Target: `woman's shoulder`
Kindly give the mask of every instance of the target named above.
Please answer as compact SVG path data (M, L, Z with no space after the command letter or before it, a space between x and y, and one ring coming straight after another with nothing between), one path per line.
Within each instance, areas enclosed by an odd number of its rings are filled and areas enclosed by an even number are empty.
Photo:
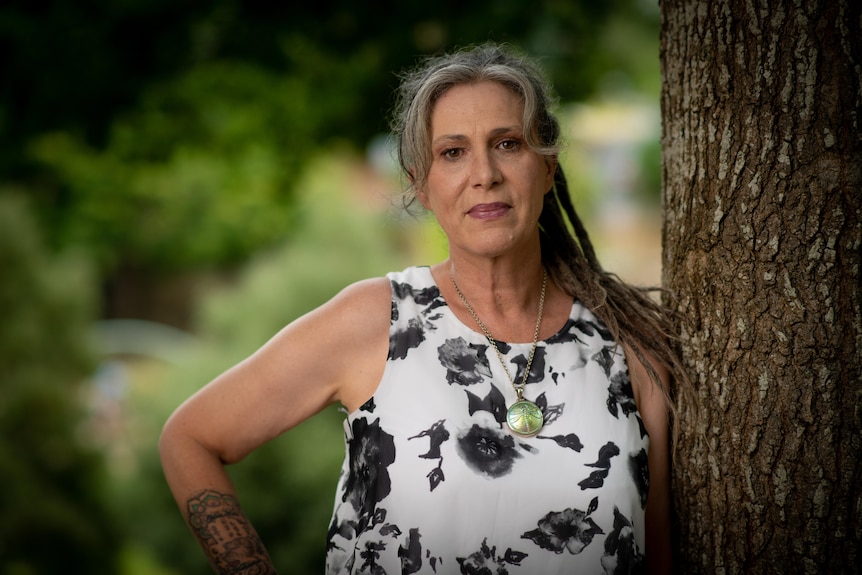
M322 314L328 316L337 315L342 328L357 336L359 332L369 332L383 329L388 331L393 299L401 299L405 291L414 292L436 287L429 268L425 266L412 266L399 271L392 271L383 276L369 278L360 280L345 287L320 309Z
M421 288L435 285L434 279L428 266L412 266L396 271L391 271L382 276L368 278L354 282L343 288L336 298L380 298L387 299L391 297L393 286L407 285L416 288Z
M365 342L382 338L388 339L390 323L395 305L403 306L406 300L423 302L439 293L429 268L425 266L416 266L388 273L384 276L370 278L358 281L347 286L313 314L324 323L337 323L341 336L349 338L356 342Z
M402 270L389 272L383 276L373 277L357 281L343 288L331 301L337 305L364 303L372 304L390 301L393 296L393 290L403 289L402 286L415 289L421 289L435 285L429 266L411 266Z
M388 323L389 317L388 310L391 309L391 295L392 291L390 278L384 276L380 276L357 281L345 287L328 302L323 306L336 314L343 320L347 320L354 316L362 320L361 323L367 324L369 319L373 319L377 312L383 312L383 319Z
M281 349L292 356L291 364L310 381L323 382L324 387L332 392L330 398L339 401L349 410L355 409L370 397L382 374L388 350L388 338L391 313L391 294L390 281L385 277L375 277L358 281L345 287L327 302L290 324L283 332Z

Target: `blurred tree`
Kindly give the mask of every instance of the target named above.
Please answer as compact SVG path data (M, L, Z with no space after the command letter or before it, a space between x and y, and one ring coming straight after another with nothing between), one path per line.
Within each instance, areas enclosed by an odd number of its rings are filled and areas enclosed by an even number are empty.
M156 295L166 273L232 264L287 234L296 221L291 212L297 168L314 152L342 140L361 148L376 134L385 132L398 71L413 65L420 55L489 39L511 42L542 58L563 99L583 98L612 84L647 85L658 75L654 50L658 13L641 0L619 0L607 3L549 0L532 4L511 0L467 3L445 0L437 3L385 2L368 11L349 0L329 0L305 4L194 0L178 4L167 0L113 2L106 0L38 2L10 0L0 5L0 62L5 80L0 87L0 180L14 181L30 190L48 241L53 247L77 243L96 250L99 274L105 278L106 315L116 315L117 291Z
M299 144L312 141L315 130L313 96L301 82L275 76L252 64L237 62L216 62L197 67L166 85L157 85L142 96L139 107L113 122L106 146L98 150L65 133L46 135L33 142L33 155L64 192L65 209L50 214L59 245L88 245L105 271L113 271L121 267L173 271L206 263L236 263L257 248L282 236L289 219L290 193L312 147ZM289 130L278 130L275 126L290 126Z
M35 134L60 130L71 132L98 147L104 143L116 114L134 107L148 86L182 74L202 62L217 60L243 60L257 64L274 73L304 78L316 90L329 121L323 135L345 137L361 143L386 128L385 117L396 80L392 72L413 64L417 56L456 46L491 40L513 42L543 57L563 99L580 99L595 91L609 71L623 72L634 84L657 83L657 57L639 47L637 42L656 42L658 6L643 0L616 0L608 2L545 0L529 4L518 0L414 2L381 2L370 11L350 0L324 0L312 3L237 2L233 0L146 1L6 0L0 7L0 66L4 71L4 82L0 87L3 139L1 173L23 160L18 150Z
M84 415L79 404L81 387L95 362L87 346L87 327L93 316L91 285L79 261L46 256L35 226L23 202L9 195L0 197L0 267L3 271L0 293L0 447L0 573L43 575L62 573L115 574L118 537L115 523L106 511L101 492L105 478L101 454L81 444L79 432Z

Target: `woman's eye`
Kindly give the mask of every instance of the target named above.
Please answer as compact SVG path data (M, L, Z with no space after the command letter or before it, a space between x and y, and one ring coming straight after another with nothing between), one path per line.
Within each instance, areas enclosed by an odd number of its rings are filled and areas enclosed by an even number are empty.
M446 159L456 159L460 158L463 152L462 148L452 148L444 150L440 155Z
M512 151L517 150L520 144L519 140L513 139L507 139L500 142L499 145L500 148L506 151Z

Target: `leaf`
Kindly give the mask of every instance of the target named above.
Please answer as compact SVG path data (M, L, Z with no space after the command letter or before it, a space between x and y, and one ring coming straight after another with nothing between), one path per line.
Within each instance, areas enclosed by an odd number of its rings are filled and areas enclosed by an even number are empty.
M528 556L527 554L519 551L514 551L510 548L508 548L505 553L503 559L504 562L515 565L520 565L520 562Z
M444 474L441 466L438 466L431 471L427 476L429 478L430 486L430 490L433 491L439 484L445 480Z

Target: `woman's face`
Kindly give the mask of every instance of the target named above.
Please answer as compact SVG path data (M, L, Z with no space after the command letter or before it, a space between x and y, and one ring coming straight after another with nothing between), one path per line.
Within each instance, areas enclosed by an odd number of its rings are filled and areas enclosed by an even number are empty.
M425 184L419 192L418 197L423 206L432 212L448 237L451 252L459 250L478 256L494 257L536 247L538 240L538 219L542 209L544 194L550 190L556 163L533 151L525 142L522 119L523 106L519 96L497 82L485 81L480 83L455 86L442 95L433 108L431 119L431 144L432 158Z

